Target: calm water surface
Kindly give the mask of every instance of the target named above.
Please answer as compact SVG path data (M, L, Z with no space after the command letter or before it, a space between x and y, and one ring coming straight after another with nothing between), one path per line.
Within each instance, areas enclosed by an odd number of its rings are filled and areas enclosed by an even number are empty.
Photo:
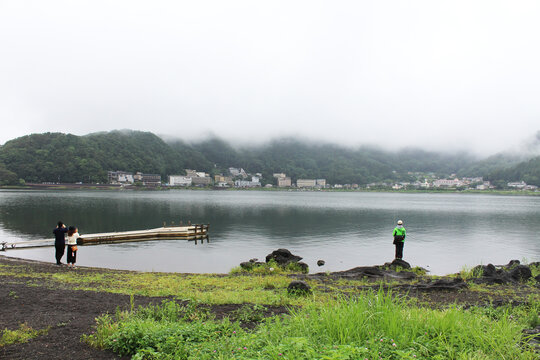
M161 227L164 221L210 223L210 241L205 243L182 240L145 242L81 247L78 253L78 265L150 271L209 273L226 273L241 262L254 258L262 259L273 250L284 247L303 257L312 272L346 270L357 266L380 264L393 259L392 231L397 220L402 218L408 234L404 251L404 259L415 265L426 267L434 274L445 274L459 271L465 266L490 263L503 264L512 259L540 261L540 197L449 194L354 193L232 191L192 191L186 190L155 192L60 191L0 191L0 241L20 241L52 239L52 230L58 220L78 226L80 234ZM23 250L8 250L5 255L54 262L53 247ZM326 260L326 265L320 268L315 264L318 259Z

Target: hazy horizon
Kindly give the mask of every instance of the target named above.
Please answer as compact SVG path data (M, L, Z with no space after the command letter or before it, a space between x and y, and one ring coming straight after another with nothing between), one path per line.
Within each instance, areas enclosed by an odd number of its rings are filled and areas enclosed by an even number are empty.
M288 1L256 2L243 0L195 2L147 1L25 1L5 0L0 3L0 47L4 50L0 60L0 117L2 124L0 143L32 133L57 132L80 134L126 128L197 141L212 133L232 143L258 144L282 137L295 137L353 147L365 145L390 150L411 147L440 152L465 152L484 157L509 149L526 151L540 127L540 47L535 46L540 29L540 1L469 1L435 2L427 0L371 2Z

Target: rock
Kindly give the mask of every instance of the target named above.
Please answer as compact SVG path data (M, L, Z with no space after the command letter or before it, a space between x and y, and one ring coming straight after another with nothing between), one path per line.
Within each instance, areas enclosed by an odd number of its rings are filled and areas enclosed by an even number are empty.
M414 288L421 290L429 290L427 291L436 290L459 290L468 287L468 284L464 282L462 278L454 278L452 279L440 279L436 281L424 284L419 284Z
M348 277L355 277L363 278L361 277L376 278L383 278L386 272L375 266L371 266L369 267L358 267L344 271L330 273L337 276Z
M483 277L492 277L497 275L497 270L493 264L489 264L487 265L479 265L473 268L473 273Z
M502 284L528 280L532 277L532 273L530 269L527 265L520 265L519 260L512 260L506 265L502 266L499 270L492 263L485 266L479 265L473 268L473 272L479 275L479 277L472 280L474 282L480 284Z
M532 273L529 267L525 265L517 265L516 267L512 269L509 273L510 277L517 281L525 281L532 277Z
M303 281L295 280L290 283L287 288L288 293L291 294L298 295L302 295L311 294L311 289L309 285Z
M258 259L257 258L253 258L248 261L254 263L258 262Z
M540 275L537 275L535 278L536 281L539 282L540 282Z
M304 273L308 273L309 271L309 267L306 263L302 262L298 262L296 265L300 267L302 272Z
M401 267L399 268L406 269L411 269L411 265L407 262L401 259L394 259L389 265L389 267L394 268Z
M287 264L291 262L297 262L303 259L300 257L292 254L289 250L285 249L279 249L274 251L270 254L266 256L266 261L267 263L273 260L278 264L282 266Z
M517 265L520 265L520 261L518 260L510 260L510 262L506 265L503 267L508 268L512 268Z
M318 266L322 266L325 265L325 261L323 260L318 260L317 263Z
M240 263L240 267L247 270L251 270L256 267L258 267L262 265L265 265L265 263L259 262L254 262L250 260L251 261L245 262Z
M255 263L248 261L250 262L244 262L240 263L240 267L247 270L251 270L253 268L253 264Z

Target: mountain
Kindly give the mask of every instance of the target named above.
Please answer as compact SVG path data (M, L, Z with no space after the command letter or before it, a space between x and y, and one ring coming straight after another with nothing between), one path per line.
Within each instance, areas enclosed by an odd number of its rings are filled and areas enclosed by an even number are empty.
M107 178L107 170L113 170L138 171L165 175L182 171L184 167L181 157L168 145L156 135L147 132L127 131L113 131L108 133L97 133L84 136L77 136L69 134L55 133L34 134L18 138L7 142L0 149L0 163L4 164L5 170L15 173L17 177L29 182L105 182Z
M127 130L78 135L55 133L33 134L9 141L0 147L0 184L17 184L20 178L27 182L106 182L108 170L121 170L130 172L157 173L165 180L167 175L184 173L184 169L188 168L213 174L226 173L229 167L241 167L252 173L263 173L263 183L273 183L272 174L284 172L294 180L301 178L324 178L329 183L350 183L364 184L383 181L413 181L422 174L429 173L442 177L455 173L461 176L482 176L498 181L522 180L535 185L538 181L539 157L525 161L519 157L499 154L480 161L465 153L445 154L409 148L391 152L371 147L348 148L337 145L303 141L292 138L277 139L257 146L236 146L216 137L194 143L169 138L165 141L153 133Z
M540 156L521 162L513 166L496 169L487 174L486 178L495 184L501 186L508 182L523 181L530 185L540 186Z

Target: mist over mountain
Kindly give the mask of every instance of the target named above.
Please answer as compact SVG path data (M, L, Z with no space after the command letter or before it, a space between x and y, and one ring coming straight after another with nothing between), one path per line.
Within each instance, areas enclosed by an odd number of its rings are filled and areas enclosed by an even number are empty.
M169 137L164 139L152 133L128 130L93 133L82 136L59 133L32 134L11 140L0 147L0 184L15 184L22 180L28 182L107 182L107 171L114 170L160 174L165 181L167 175L182 174L187 167L212 174L226 174L229 167L240 167L251 173L263 173L263 183L273 183L272 173L283 172L295 180L299 178L324 178L329 183L350 184L354 183L362 185L374 182L415 181L421 174L432 173L439 177L446 177L452 174L471 177L481 176L501 184L505 181L523 181L535 185L540 185L540 157L532 157L534 146L529 147L532 151L520 154L502 153L481 159L465 152L453 153L434 152L413 148L390 151L368 146L353 148L334 144L300 140L290 137L277 139L258 145L233 144L216 137L192 143ZM540 136L536 133L534 145L540 144Z

